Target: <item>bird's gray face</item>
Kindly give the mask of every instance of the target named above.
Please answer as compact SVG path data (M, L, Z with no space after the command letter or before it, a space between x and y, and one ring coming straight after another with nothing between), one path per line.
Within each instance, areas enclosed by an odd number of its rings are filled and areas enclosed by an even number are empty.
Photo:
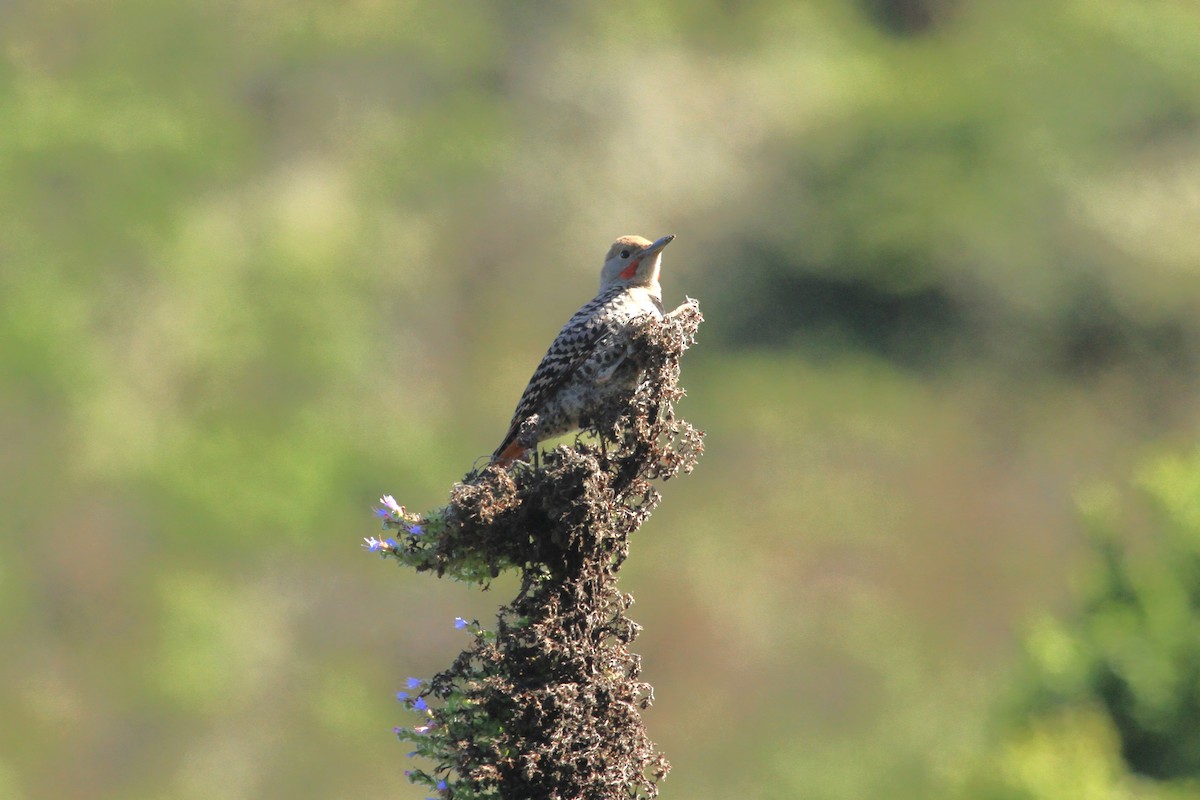
M639 236L622 236L615 241L607 254L601 276L601 290L616 284L636 286L657 284L661 265L662 250L676 237L672 233L653 242Z

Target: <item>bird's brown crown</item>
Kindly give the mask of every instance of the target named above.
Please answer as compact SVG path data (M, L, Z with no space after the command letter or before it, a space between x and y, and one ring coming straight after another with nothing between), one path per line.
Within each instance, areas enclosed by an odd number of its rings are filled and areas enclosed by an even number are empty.
M637 235L626 235L618 238L613 243L605 258L606 262L621 255L622 251L634 252L642 250L652 244L650 240Z

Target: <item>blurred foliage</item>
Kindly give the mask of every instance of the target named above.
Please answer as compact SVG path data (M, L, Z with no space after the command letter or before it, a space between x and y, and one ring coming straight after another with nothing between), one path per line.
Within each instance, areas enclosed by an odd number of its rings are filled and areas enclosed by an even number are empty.
M1005 725L1012 730L998 763L986 768L988 796L1025 798L1102 797L1200 797L1200 588L1200 450L1186 457L1159 457L1142 470L1133 497L1124 498L1114 487L1098 487L1086 492L1080 501L1086 518L1091 563L1078 582L1076 612L1066 617L1040 616L1026 637L1026 660Z
M635 542L627 570L647 678L659 689L646 724L675 766L662 797L922 797L947 793L955 767L984 747L983 723L1015 656L1018 620L1067 596L1063 565L1076 557L1070 496L1078 484L1124 475L1149 447L1193 440L1197 429L1200 319L1195 220L1200 214L1200 10L1181 0L863 0L525 3L341 2L16 2L0 4L0 494L0 649L0 797L391 797L407 790L390 730L403 710L386 705L404 674L430 674L454 648L445 632L454 616L487 619L497 604L435 581L384 575L356 551L383 490L415 509L442 505L449 485L492 448L546 342L593 289L604 246L620 233L678 234L663 272L668 304L698 296L710 321L684 371L684 416L709 431L703 467L675 487ZM1115 771L1125 724L1094 708L1039 722L1027 744L1058 765L1086 738L1088 759ZM1141 724L1172 679L1171 662L1111 654Z

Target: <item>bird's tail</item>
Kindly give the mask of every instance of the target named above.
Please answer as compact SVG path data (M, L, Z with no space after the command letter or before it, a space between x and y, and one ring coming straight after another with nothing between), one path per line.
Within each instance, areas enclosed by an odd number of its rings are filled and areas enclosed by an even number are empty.
M516 438L504 445L503 445L492 455L492 463L506 466L515 461L522 460L528 451Z
M541 417L537 414L531 414L518 424L515 418L508 433L492 457L492 463L506 466L517 460L523 460L529 450L533 448L539 440L537 432Z

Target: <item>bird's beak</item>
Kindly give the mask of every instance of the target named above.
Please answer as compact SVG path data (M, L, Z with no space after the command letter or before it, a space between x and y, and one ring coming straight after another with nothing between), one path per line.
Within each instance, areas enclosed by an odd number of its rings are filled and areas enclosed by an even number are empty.
M649 245L641 254L641 258L652 255L660 251L675 238L675 234L670 234L660 238Z

